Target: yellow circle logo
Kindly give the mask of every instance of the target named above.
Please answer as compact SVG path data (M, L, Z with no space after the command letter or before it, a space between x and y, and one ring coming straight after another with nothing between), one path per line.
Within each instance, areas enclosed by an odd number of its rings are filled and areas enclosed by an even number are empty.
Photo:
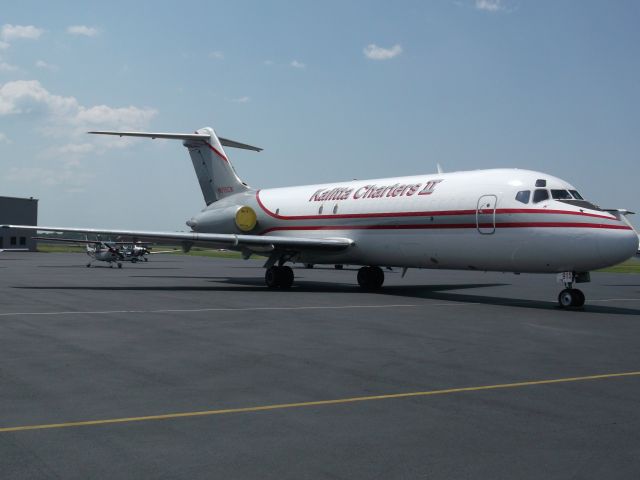
M239 229L244 232L248 232L252 230L256 225L257 221L257 216L254 210L247 206L243 206L236 211L235 222Z

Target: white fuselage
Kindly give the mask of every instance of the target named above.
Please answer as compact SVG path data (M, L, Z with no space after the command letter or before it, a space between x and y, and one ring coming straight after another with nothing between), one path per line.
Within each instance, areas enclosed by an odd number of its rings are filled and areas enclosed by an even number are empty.
M227 197L210 205L188 222L196 232L241 233L234 221L236 210L242 206L249 206L257 213L258 222L250 234L286 235L324 238L345 237L356 241L353 247L337 253L305 252L295 257L296 261L308 263L344 264L524 272L585 272L618 263L634 255L638 248L638 236L626 221L587 203L571 199L567 202L551 198L534 203L532 197L537 189L575 191L573 185L544 173L514 169L495 169L346 182L249 191ZM531 198L527 202L517 201L516 194L529 190ZM535 187L538 180L545 180L545 186Z
M92 258L98 261L110 262L117 262L120 258L117 252L112 250L108 248L99 248L87 246L86 251L87 255Z

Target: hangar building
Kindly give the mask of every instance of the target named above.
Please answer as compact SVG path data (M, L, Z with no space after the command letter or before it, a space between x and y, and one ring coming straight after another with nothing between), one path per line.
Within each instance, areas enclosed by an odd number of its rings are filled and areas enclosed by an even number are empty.
M0 196L0 224L37 225L38 200L33 198L21 198ZM23 230L7 229L0 228L0 249L27 249L30 251L36 251L36 241L31 238L35 233Z

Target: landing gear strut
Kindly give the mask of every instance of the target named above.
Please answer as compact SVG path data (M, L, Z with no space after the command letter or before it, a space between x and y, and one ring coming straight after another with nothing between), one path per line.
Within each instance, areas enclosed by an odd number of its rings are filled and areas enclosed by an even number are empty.
M370 290L377 290L383 285L384 281L384 273L382 269L376 266L369 266L360 268L357 275L357 279L359 284L363 289Z
M265 273L265 283L270 288L281 288L288 289L293 285L294 279L294 273L291 267L274 265L268 268Z
M589 272L583 273L564 272L558 275L558 281L564 284L565 289L560 292L558 296L558 301L561 308L578 307L582 307L585 302L585 295L581 290L573 288L574 281L579 283L591 281L590 280Z

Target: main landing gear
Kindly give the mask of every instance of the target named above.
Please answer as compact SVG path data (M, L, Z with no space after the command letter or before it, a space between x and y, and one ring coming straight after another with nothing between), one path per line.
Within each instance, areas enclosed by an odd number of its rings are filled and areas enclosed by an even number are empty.
M367 266L361 268L358 270L357 279L358 282L361 287L366 290L377 290L383 285L384 281L384 274L383 270L379 267L375 266Z
M270 265L265 272L265 282L268 287L273 289L277 288L286 289L290 288L293 284L294 280L294 272L291 267L284 265ZM379 289L383 285L385 276L383 271L380 267L374 266L367 266L359 269L357 276L358 283L363 289L371 291Z
M590 276L588 272L583 273L563 272L558 275L558 279L559 283L564 283L565 289L560 292L558 296L558 300L560 308L581 307L585 304L585 295L581 290L573 288L574 281L577 283L590 282Z
M293 285L294 279L294 273L291 267L274 265L268 268L265 273L265 283L270 288L279 288L288 289Z

